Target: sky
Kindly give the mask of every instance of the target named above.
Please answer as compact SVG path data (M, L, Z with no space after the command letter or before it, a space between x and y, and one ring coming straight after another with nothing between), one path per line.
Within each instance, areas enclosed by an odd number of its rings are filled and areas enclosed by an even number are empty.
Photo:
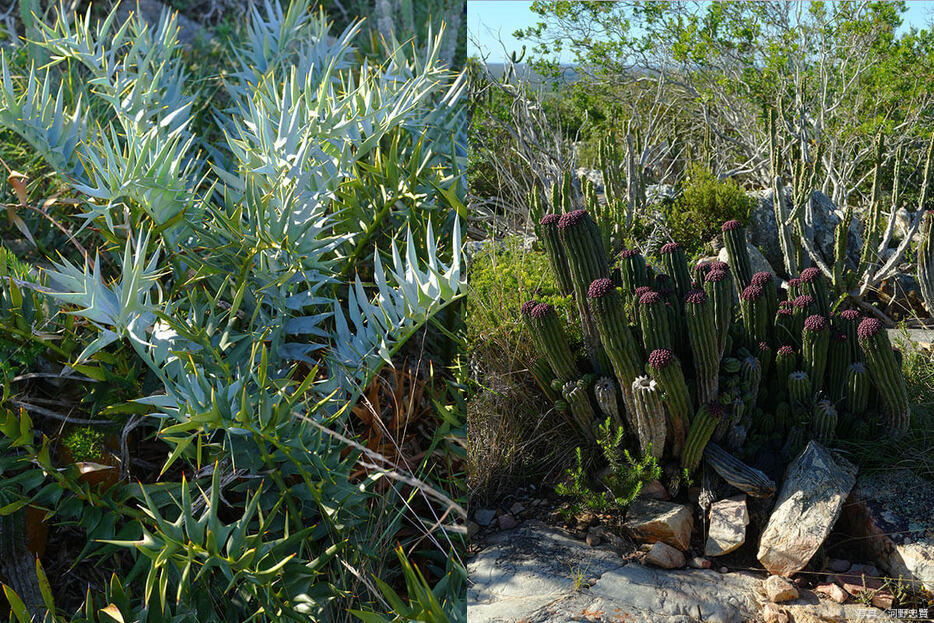
M508 52L521 50L522 43L511 35L516 30L537 23L537 17L529 9L531 0L468 0L468 55L480 57L488 55L487 62L503 62ZM934 2L927 0L908 0L907 5L908 10L903 14L903 29L913 26L920 28L927 26L934 17ZM571 62L571 55L566 51L563 57L559 58L559 62Z

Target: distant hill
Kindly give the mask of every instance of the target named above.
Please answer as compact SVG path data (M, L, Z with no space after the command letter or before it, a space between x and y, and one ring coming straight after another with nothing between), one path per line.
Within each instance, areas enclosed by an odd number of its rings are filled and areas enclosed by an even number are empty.
M535 86L544 86L550 89L551 85L551 78L544 78L530 65L524 63L516 65L516 71L518 75L530 83ZM562 82L568 84L576 81L579 75L575 65L562 65ZM506 63L495 63L491 62L486 65L493 76L498 79L505 74Z

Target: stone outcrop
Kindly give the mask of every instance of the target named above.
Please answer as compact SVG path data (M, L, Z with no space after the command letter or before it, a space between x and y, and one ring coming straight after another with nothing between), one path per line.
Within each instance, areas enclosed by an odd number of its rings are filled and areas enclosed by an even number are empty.
M637 498L628 509L626 526L637 540L648 543L663 542L682 551L687 550L690 544L693 521L691 510L686 506L665 501L646 498Z
M778 240L778 231L775 220L771 188L749 193L755 202L750 212L750 218L747 228L747 239L753 246L761 249L769 263L783 274L784 264ZM819 191L813 191L810 202L805 213L805 222L809 238L814 241L816 247L828 262L833 261L834 228L842 219L842 211L836 207L828 196ZM848 259L855 264L858 260L862 241L859 231L858 219L853 218L848 234ZM786 188L786 201L790 200L790 189Z
M863 554L871 558L891 577L900 577L922 583L927 590L934 591L934 486L907 469L868 474L859 478L844 508L840 526L865 548Z
M709 511L709 527L705 550L706 556L720 556L734 551L745 543L746 527L749 523L749 515L747 511L745 494L714 502Z
M803 568L827 537L841 512L845 501L855 481L856 468L841 458L834 458L826 448L812 440L788 467L784 482L776 500L774 509L760 538L757 558L770 573L787 577Z

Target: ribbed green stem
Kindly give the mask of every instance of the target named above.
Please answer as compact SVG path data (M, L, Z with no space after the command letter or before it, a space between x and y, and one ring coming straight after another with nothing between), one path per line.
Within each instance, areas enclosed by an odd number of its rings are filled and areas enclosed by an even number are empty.
M772 362L774 358L774 354L772 348L765 342L759 344L756 350L756 356L759 362L761 371L761 375L763 379L768 379L771 371Z
M592 442L595 440L593 430L593 426L596 419L586 389L585 384L581 381L570 381L564 385L562 392L567 404L572 417L585 439Z
M760 294L750 294L755 286L749 286L740 297L740 306L743 323L747 338L747 346L752 347L761 342L766 342L770 339L769 330L768 302L763 290L759 289L754 291Z
M705 298L693 297L689 295L685 302L685 315L697 382L698 402L705 403L717 397L718 388L720 355L717 343L717 332L714 320L713 306Z
M541 223L540 228L542 241L558 283L559 289L563 295L567 296L574 293L574 287L567 258L558 231L556 218L546 218Z
M902 372L888 337L887 333L883 328L872 335L859 338L859 343L865 355L867 364L874 382L886 404L892 435L898 435L907 431L910 418L910 410L907 389Z
M826 325L821 325L820 330L805 328L802 334L802 356L804 368L811 380L812 386L812 391L816 393L822 389L826 367L830 335Z
M863 318L859 313L854 310L843 310L835 315L833 319L835 330L846 335L846 339L849 349L851 362L863 362L865 358L858 341L858 336L857 332L859 324Z
M729 256L729 263L732 270L737 281L737 292L739 293L750 284L752 276L751 264L746 244L744 227L738 225L723 230L723 240Z
M671 424L672 432L672 452L675 456L679 456L685 440L686 431L690 424L693 413L693 407L688 386L679 360L672 353L671 360L658 367L652 365L653 358L651 357L647 369L650 375L656 382L663 393Z
M677 294L678 307L684 297L691 289L691 278L688 268L684 250L682 248L671 245L666 245L662 249L661 257L664 270L673 280Z
M871 380L868 370L864 364L859 361L850 365L847 371L846 388L846 400L847 408L853 416L860 416L865 413L868 406L871 387Z
M804 293L813 297L819 314L829 318L830 308L830 304L825 277L817 268L810 268L805 270L810 277L801 281L801 289Z
M660 301L655 303L644 303L639 306L640 320L644 348L647 353L657 349L674 349L670 321L670 313L664 302Z
M780 348L776 353L776 367L778 379L783 380L787 383L788 375L795 371L798 367L797 355L794 351L788 352L788 349L784 349Z
M706 294L713 307L717 337L718 357L722 357L725 352L730 330L733 320L733 308L734 302L733 279L729 271L725 271L725 278L720 281L705 281L704 288Z
M632 249L628 251L623 251L620 256L620 275L624 292L631 296L635 291L637 287L649 286L645 258L640 254Z
M593 315L603 347L611 363L612 368L623 391L624 396L629 393L632 383L642 372L644 361L640 347L629 326L621 297L615 291L604 296L588 299L590 311Z
M834 292L841 292L849 289L849 285L846 280L846 271L848 240L848 235L852 220L853 213L852 207L848 205L845 210L842 219L835 228L834 237L835 260L832 269L832 284Z
M722 417L722 407L718 404L705 403L701 406L693 419L682 451L681 466L689 472L693 472L699 465L703 451L709 441Z
M812 423L812 432L816 440L822 444L829 444L835 437L838 415L833 403L828 400L821 400L815 405Z
M588 286L596 279L609 277L609 269L605 252L597 226L587 214L583 213L577 221L566 226L559 226L558 232L567 257L575 294L575 298L581 318L582 332L586 351L594 368L603 373L610 373L604 369L607 362L606 357L602 350L596 328L586 302Z
M541 349L541 354L545 356L555 375L563 384L578 377L575 357L571 351L564 328L554 309L551 308L537 316L527 316L530 330L537 336L537 343Z
M615 381L608 377L602 377L596 381L594 388L594 392L598 405L603 413L611 418L615 427L624 427L624 421L620 412L617 396L617 385Z
M742 399L745 405L746 410L750 411L754 408L757 401L762 377L762 368L757 358L752 356L744 358L741 364L740 374L743 392Z
M667 424L666 414L660 391L656 383L648 377L643 376L636 379L632 386L633 401L635 407L638 437L643 454L649 453L656 458L661 458L663 454L666 440Z
M550 365L544 356L533 358L529 365L529 369L536 382L549 399L554 402L555 396L551 388L552 382L557 379Z
M797 421L804 421L810 411L812 400L812 383L807 373L803 371L795 371L788 375L788 391L793 410Z
M788 313L788 310L780 309L776 314L774 324L774 333L775 341L779 344L796 346L800 345L800 332L796 332L794 318L792 313Z
M828 352L828 390L832 399L837 402L844 397L848 370L851 363L850 354L850 346L847 342L846 334L841 333L831 336Z

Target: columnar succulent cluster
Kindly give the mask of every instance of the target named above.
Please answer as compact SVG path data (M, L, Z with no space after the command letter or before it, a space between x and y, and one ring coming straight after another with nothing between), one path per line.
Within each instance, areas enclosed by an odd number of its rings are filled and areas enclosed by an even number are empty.
M560 405L585 439L593 439L596 422L608 418L627 428L632 444L688 474L705 461L728 482L753 495L769 495L775 487L765 475L741 462L769 447L790 459L811 438L831 444L835 437L878 434L880 425L892 435L906 431L909 417L908 399L898 360L881 322L851 309L834 311L828 293L831 289L820 269L807 268L783 285L769 272L752 273L742 224L731 220L722 227L730 262L703 262L690 269L682 249L675 242L662 246L658 264L649 265L637 249L627 249L608 259L595 225L584 209L559 215L546 215L541 222L545 245L562 288L576 295L583 327L584 348L579 359L554 307L532 300L523 305L522 314L540 352L552 368L553 386L565 395ZM884 424L869 417L878 410L887 414Z

